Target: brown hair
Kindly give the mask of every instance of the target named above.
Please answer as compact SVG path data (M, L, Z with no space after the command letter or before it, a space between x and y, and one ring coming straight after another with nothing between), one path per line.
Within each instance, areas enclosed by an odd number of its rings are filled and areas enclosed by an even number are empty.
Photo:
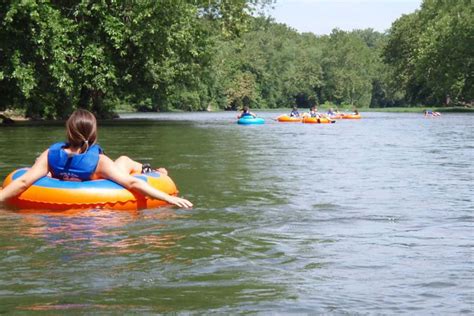
M66 123L67 135L68 142L70 147L76 148L80 148L82 153L87 151L89 147L96 143L97 135L97 122L95 116L90 112L86 110L82 109L78 109L73 112L69 118Z

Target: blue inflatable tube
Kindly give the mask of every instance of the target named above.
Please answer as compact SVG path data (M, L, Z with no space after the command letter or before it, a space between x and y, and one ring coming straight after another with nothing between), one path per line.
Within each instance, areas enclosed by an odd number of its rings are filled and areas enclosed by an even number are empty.
M260 124L264 124L264 119L262 118L250 116L245 116L237 120L238 125L239 124L245 125Z

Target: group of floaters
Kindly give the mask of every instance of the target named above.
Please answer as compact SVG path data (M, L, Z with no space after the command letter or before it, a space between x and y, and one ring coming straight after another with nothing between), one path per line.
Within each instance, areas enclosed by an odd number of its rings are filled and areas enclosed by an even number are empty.
M353 113L343 113L336 110L336 111L331 108L325 113L320 113L316 106L312 106L309 112L300 114L297 107L293 107L293 108L289 115L286 114L278 116L275 120L279 122L291 122L314 123L324 124L325 123L335 123L335 120L340 119L360 119L361 116L357 109L354 109ZM256 124L264 124L264 119L259 117L255 114L250 111L248 106L244 106L241 112L237 117L237 123L245 125Z
M127 210L134 210L169 205L174 205L189 209L194 204L183 198L177 197L178 191L175 184L168 175L167 170L162 168L154 170L150 165L139 163L124 155L113 161L105 155L102 149L97 143L97 123L94 115L88 111L79 109L70 116L66 123L67 137L68 141L54 144L42 153L31 168L16 169L7 176L0 191L0 203L25 209L65 210L99 208ZM295 106L290 114L277 117L278 122L329 123L334 123L334 119L360 119L361 117L356 109L352 114L340 113L331 109L325 114L318 113L317 107L313 106L308 113L300 114ZM238 116L238 124L263 124L265 119L257 117L246 105ZM441 116L439 112L424 110L424 116Z
M97 143L97 123L94 115L88 111L80 109L74 112L66 122L67 142L56 143L51 146L40 155L32 167L15 170L7 176L0 191L0 204L4 204L22 209L63 210L100 208L126 210L134 210L167 205L174 205L185 208L189 208L193 206L192 202L177 196L178 191L165 168L154 169L148 164L142 164L133 160L126 156L122 156L114 161L104 154L103 150Z
M335 123L335 119L359 119L362 117L356 108L353 113L342 113L338 111L334 111L331 107L326 113L320 113L315 105L310 108L309 113L299 114L297 107L294 107L289 115L282 115L276 118L280 122L291 122L314 123Z

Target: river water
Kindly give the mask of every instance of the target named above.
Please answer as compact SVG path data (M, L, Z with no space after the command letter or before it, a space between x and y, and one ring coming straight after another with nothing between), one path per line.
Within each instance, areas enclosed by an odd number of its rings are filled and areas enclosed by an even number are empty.
M363 113L362 120L341 120L334 124L279 123L271 119L279 113L264 111L265 125L243 126L235 124L235 113L122 114L124 121L99 123L99 142L113 159L124 153L137 160L166 167L182 194L196 205L190 210L168 207L134 212L94 210L65 214L42 212L27 213L0 207L0 313L39 311L59 313L202 313L351 314L445 314L474 313L473 216L474 115L446 114L441 117L428 119L419 114ZM4 177L13 169L31 164L37 155L53 142L64 139L63 125L0 127L0 177Z

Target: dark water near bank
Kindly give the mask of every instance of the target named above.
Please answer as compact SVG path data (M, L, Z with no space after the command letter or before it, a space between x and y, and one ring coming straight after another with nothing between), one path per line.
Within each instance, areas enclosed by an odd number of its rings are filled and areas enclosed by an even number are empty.
M0 313L23 312L38 310L61 314L65 312L138 313L278 313L447 314L474 313L473 206L474 115L448 114L436 119L426 119L420 114L363 113L364 119L317 125L278 123L271 120L277 113L261 113L268 121L262 126L240 126L234 123L235 113L133 114L124 117L149 119L100 124L99 138L108 155L116 159L122 153L152 165L166 167L183 195L196 204L193 210L165 208L131 212L92 210L66 216L43 213L22 213L0 208ZM63 126L31 126L27 127L0 127L0 174L2 178L15 168L28 165L51 143L64 138Z

